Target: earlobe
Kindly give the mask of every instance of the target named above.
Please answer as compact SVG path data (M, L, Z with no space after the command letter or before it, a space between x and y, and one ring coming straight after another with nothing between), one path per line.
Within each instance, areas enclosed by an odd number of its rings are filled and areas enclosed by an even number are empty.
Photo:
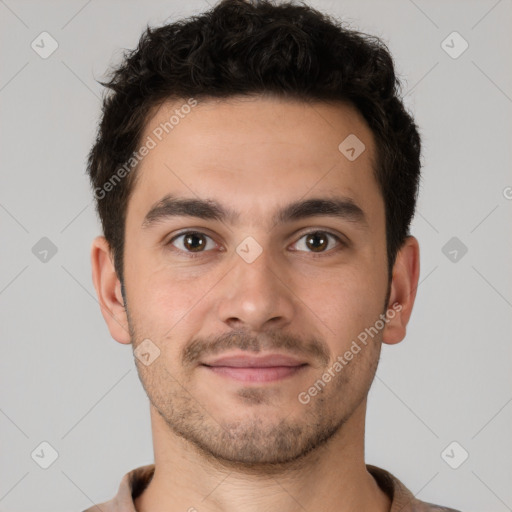
M393 270L390 297L387 312L388 321L383 332L383 342L387 344L394 344L398 343L404 339L406 334L406 327L410 318L415 300L419 277L420 261L419 244L416 238L412 236L408 236L398 253Z
M92 277L103 317L113 338L120 343L127 344L131 342L123 295L121 292L121 284L119 280L112 260L110 247L104 236L98 236L93 241L91 249L91 255Z

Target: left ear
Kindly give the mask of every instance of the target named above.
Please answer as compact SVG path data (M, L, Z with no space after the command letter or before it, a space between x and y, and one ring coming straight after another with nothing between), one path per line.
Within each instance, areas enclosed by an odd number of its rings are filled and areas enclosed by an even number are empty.
M408 236L405 240L397 255L393 269L390 296L386 314L389 320L386 324L383 333L383 342L387 344L396 344L403 340L406 334L406 327L411 315L416 295L419 277L420 265L419 244L417 239L413 236Z

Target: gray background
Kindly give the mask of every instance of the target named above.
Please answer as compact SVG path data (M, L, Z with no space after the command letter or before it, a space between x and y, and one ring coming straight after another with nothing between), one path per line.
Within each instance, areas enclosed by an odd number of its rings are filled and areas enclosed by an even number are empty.
M92 238L100 233L85 172L85 157L92 143L99 114L101 88L94 79L102 79L108 64L119 60L122 48L133 48L147 23L153 25L207 9L207 1L30 1L0 0L0 156L1 160L0 221L3 242L0 246L0 306L1 344L0 371L0 511L50 511L79 510L113 497L124 474L137 466L153 462L148 400L137 377L131 348L112 341L100 312L92 283L89 255ZM468 511L512 511L511 380L512 241L510 234L512 207L511 143L512 75L510 66L512 1L508 0L457 1L314 1L309 4L349 21L353 27L382 37L389 45L404 83L405 101L416 117L423 137L423 181L413 232L421 244L421 281L406 340L397 346L384 346L382 360L369 399L366 460L394 472L419 498ZM44 60L30 46L43 30L49 32L60 47ZM468 50L453 59L440 44L455 30L470 44ZM42 237L48 237L58 250L42 262L32 250ZM39 447L46 440L60 455L47 470L35 463L50 455ZM452 52L461 50L461 39L447 39ZM447 464L460 462L464 449L470 457L455 470ZM459 444L443 458L442 453L453 440ZM456 246L443 248L452 237L457 237ZM461 257L460 244L467 246L467 253Z

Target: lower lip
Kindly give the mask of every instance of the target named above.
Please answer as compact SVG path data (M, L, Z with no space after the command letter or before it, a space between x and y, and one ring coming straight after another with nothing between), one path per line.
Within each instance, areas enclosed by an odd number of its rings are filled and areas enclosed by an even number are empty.
M270 382L282 380L295 374L304 368L306 365L295 366L257 367L240 367L218 366L209 366L203 365L209 370L219 375L243 382Z

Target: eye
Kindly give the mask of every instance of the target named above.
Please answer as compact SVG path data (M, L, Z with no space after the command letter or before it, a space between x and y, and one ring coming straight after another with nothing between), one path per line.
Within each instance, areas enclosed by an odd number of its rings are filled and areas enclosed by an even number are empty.
M209 250L217 248L217 245L212 238L204 233L197 231L188 231L177 235L170 239L166 245L172 246L173 250L183 253L190 257L196 257ZM291 250L321 254L329 252L338 245L345 247L346 243L339 237L332 233L320 230L316 230L304 234L294 245L296 247Z
M346 245L339 237L326 231L316 230L305 234L294 244L297 248L295 250L312 252L315 253L324 253L330 251L336 243L331 243L333 240L342 246Z
M216 245L212 238L200 232L194 231L189 231L180 234L172 238L168 243L180 251L187 253L199 253L204 252L208 249L216 248Z

